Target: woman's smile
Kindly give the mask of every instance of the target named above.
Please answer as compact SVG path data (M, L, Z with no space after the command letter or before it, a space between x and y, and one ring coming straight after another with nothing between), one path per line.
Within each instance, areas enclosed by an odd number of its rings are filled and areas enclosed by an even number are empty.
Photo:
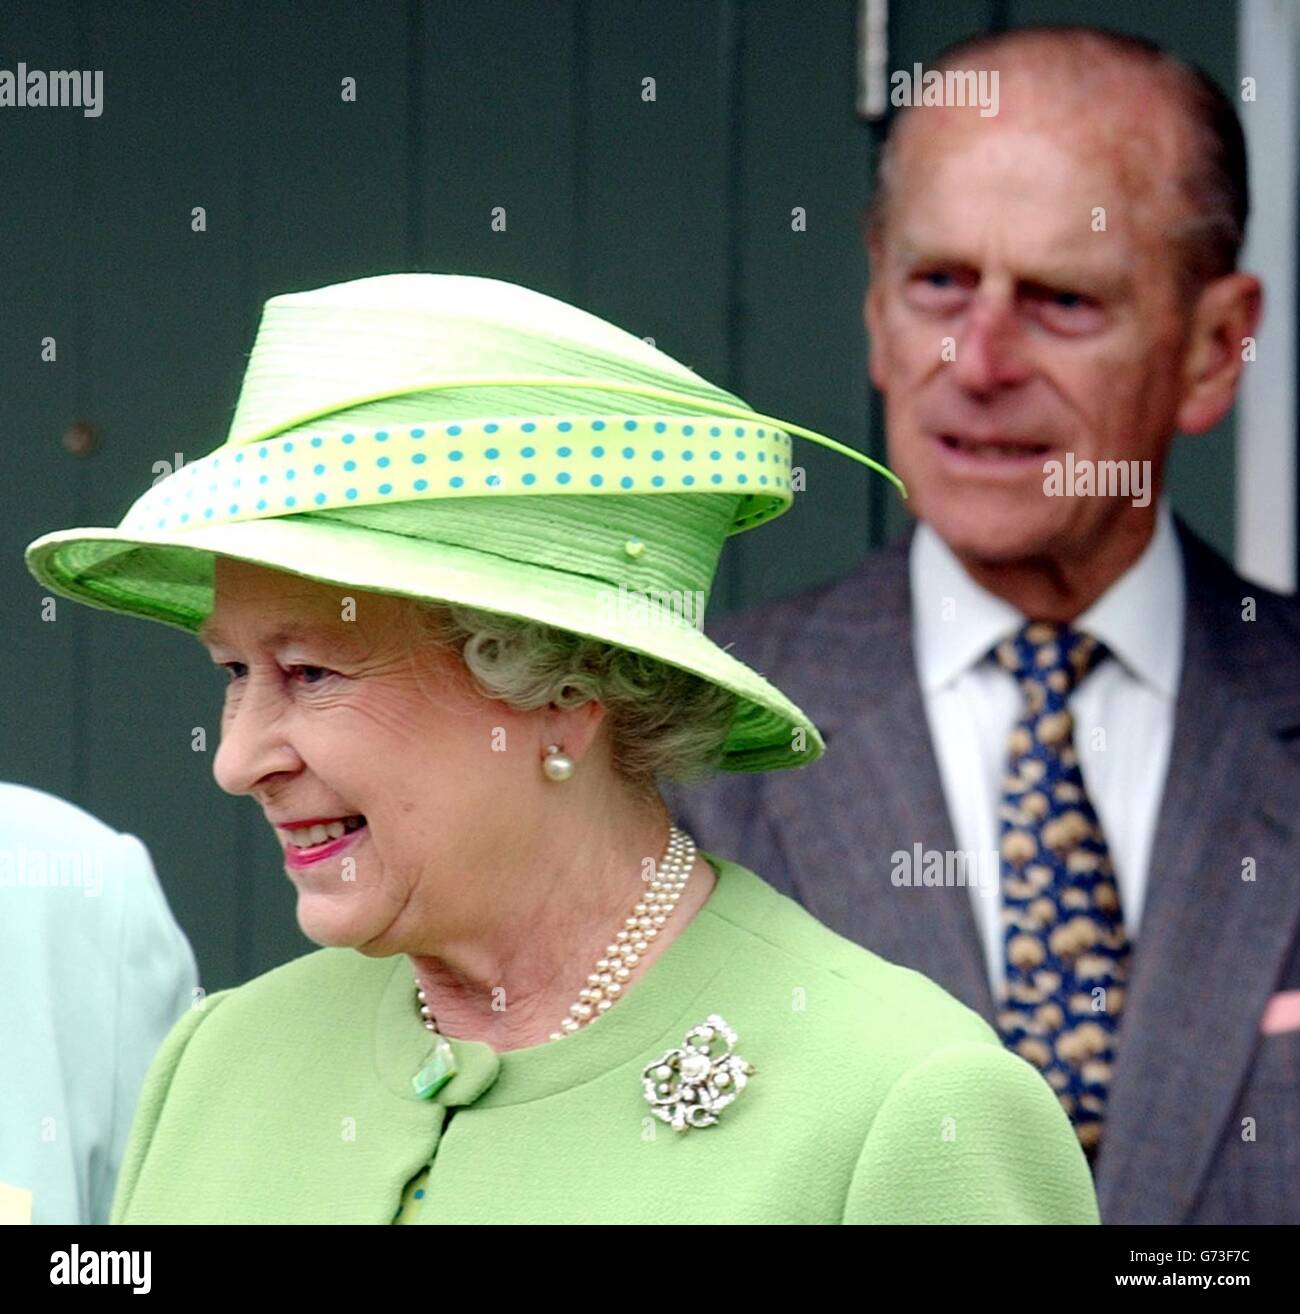
M363 817L347 819L354 827L339 835L329 835L317 842L304 845L296 844L283 829L279 832L284 842L285 864L294 869L301 869L331 858L344 852L368 835L368 825Z

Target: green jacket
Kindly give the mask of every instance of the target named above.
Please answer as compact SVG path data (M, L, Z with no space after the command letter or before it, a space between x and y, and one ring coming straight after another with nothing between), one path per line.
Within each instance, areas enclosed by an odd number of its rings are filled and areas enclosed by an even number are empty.
M431 1038L418 1017L411 966L405 955L375 960L350 949L321 949L205 1001L175 1024L145 1080L113 1206L113 1223L391 1223L411 1179L429 1169L414 1221L432 1223L1099 1223L1091 1175L1066 1115L1040 1073L1003 1047L986 1022L922 975L886 961L834 933L744 867L705 855L720 877L706 904L606 1016L565 1039L499 1054L482 1042L452 1040L459 1072L430 1101L417 1098L410 1081L429 1053ZM652 1115L643 1092L642 1069L715 1012L739 1034L736 1049L756 1070L716 1124L678 1132Z

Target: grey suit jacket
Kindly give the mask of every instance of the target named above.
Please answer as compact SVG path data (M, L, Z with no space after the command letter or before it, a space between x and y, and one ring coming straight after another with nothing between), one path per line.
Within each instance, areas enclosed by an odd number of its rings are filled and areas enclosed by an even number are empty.
M1263 1036L1259 1019L1274 992L1300 988L1300 603L1248 583L1179 522L1187 588L1185 646L1169 771L1165 784L1095 1180L1103 1223L1300 1223L1300 1029ZM910 534L833 584L722 620L708 629L713 638L772 680L813 718L828 743L823 759L799 770L718 777L703 787L669 790L669 807L703 847L748 865L835 930L882 956L928 975L993 1024L994 1008L968 887L899 888L890 883L891 853L957 849L925 718L912 647L907 555ZM1242 620L1244 598L1256 599L1256 620ZM1254 881L1242 879L1246 858L1254 859Z

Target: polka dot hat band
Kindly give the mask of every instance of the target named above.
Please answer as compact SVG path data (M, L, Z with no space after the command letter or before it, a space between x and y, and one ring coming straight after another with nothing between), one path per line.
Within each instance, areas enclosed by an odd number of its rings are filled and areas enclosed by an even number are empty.
M459 275L393 273L270 298L266 304L226 442L144 490L116 527L60 530L38 537L25 551L29 570L49 590L83 603L195 631L213 607L213 559L223 555L342 586L480 607L591 635L682 667L737 694L739 707L721 765L725 770L774 770L815 760L824 747L814 725L783 694L704 637L702 609L726 536L761 525L792 505L793 433L875 469L905 491L888 469L835 440L759 412L647 343L574 306L506 281Z
M550 417L499 416L474 422L431 420L398 428L320 427L314 433L259 441L245 450L223 449L186 466L184 475L167 479L138 499L121 526L124 530L232 522L310 510L397 501L520 494L679 491L734 493L744 498L731 532L752 527L780 514L790 505L791 444L788 435L768 425L686 422L678 415L613 415Z

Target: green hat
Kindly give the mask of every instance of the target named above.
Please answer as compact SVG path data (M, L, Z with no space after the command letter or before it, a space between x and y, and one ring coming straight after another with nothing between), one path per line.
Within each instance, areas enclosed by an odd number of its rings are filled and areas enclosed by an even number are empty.
M156 620L194 633L212 609L214 554L345 587L482 608L590 636L680 667L736 694L741 702L720 764L725 771L758 771L802 765L819 757L825 745L809 719L772 685L711 642L702 632L703 610L724 539L783 513L791 504L791 432L875 467L902 488L886 467L824 436L761 414L647 343L576 307L504 280L455 275L392 273L268 299L227 439L207 456L187 463L140 494L117 527L67 529L42 535L25 549L29 571L51 591L100 608Z

